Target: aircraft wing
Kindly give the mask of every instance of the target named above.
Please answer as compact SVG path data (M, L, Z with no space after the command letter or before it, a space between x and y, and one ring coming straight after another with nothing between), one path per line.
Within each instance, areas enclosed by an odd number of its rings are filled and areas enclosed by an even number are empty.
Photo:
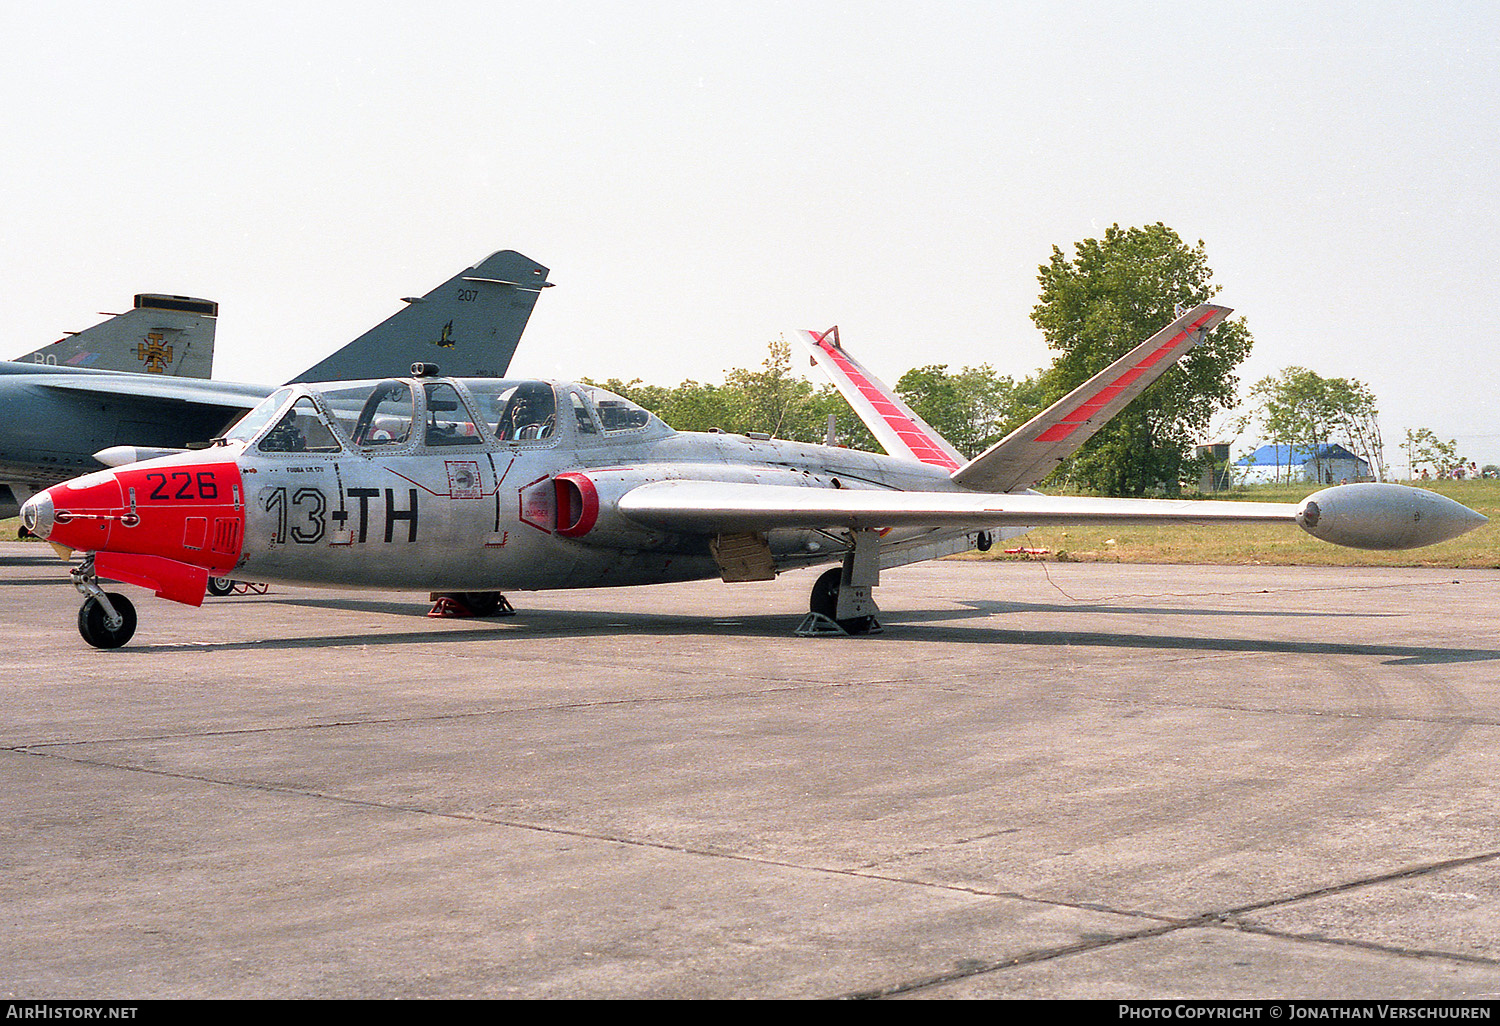
M1229 315L1231 309L1203 303L1169 324L954 473L953 480L963 487L1002 492L1028 488L1046 476L1171 367Z
M28 383L55 390L144 398L248 410L274 391L272 387L220 382L209 380L149 376L120 372L93 374L38 374Z
M909 526L981 529L1006 526L1033 527L1056 524L1247 523L1296 523L1300 505L1289 503L1140 499L1065 496L1058 497L1029 493L928 492L824 488L694 481L661 481L638 486L619 498L618 509L631 519L647 525L689 533L722 533L763 532L779 528L868 529Z

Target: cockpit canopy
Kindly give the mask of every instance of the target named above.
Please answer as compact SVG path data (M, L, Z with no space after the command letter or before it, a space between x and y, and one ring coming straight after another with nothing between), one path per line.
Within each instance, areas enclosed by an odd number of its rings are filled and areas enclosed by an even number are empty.
M336 453L347 449L371 454L427 448L478 446L495 443L507 446L547 447L566 439L576 446L583 447L671 431L650 413L624 397L594 386L523 379L458 379L422 378L330 383L306 383L279 389L247 414L226 433L226 440L243 442L262 453Z

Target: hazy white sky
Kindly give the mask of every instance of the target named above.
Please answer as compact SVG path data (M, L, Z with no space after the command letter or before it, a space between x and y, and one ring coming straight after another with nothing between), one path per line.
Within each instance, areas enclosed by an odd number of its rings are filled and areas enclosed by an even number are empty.
M0 342L13 357L125 307L139 290L196 295L221 302L216 377L273 383L287 378L494 249L517 248L553 271L511 370L541 376L719 380L727 367L760 365L767 341L792 329L839 324L846 344L888 381L918 364L980 365L1022 376L1052 358L1030 320L1039 263L1109 226L1163 222L1206 249L1225 303L1247 318L1257 348L1240 373L1244 385L1293 363L1372 385L1391 452L1405 427L1430 427L1481 462L1500 462L1500 246L1500 7L1492 3L1043 3L973 2L511 3L96 3L0 6Z

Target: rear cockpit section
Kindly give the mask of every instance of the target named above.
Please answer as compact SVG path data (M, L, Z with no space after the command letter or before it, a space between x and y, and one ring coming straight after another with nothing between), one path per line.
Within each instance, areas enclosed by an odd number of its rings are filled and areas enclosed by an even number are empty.
M500 443L517 446L550 445L562 440L577 447L589 447L671 434L673 430L636 403L606 390L588 385L500 379L460 379L455 383L472 398L482 420Z
M580 446L626 443L662 438L677 433L654 415L631 400L599 387L584 383L558 387L568 389L570 400L574 407Z
M453 384L447 381L429 381L424 383L425 401L424 444L431 448L481 445L485 442L474 413L470 411Z
M326 390L321 393L323 404L333 415L345 435L356 448L365 451L401 448L411 439L416 410L413 387L407 381L390 379L371 385L364 383L343 388Z
M557 404L555 390L550 383L538 381L511 381L503 379L472 379L463 383L474 398L494 436L502 442L522 444L552 441L557 433Z
M588 401L595 407L605 435L618 436L628 433L643 432L650 424L653 418L650 413L629 400L600 388L588 387L584 390Z

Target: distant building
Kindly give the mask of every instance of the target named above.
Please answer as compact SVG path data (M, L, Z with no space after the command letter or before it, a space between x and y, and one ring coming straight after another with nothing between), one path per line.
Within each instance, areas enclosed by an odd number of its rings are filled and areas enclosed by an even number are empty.
M1230 443L1222 442L1214 442L1198 445L1196 451L1198 458L1204 460L1206 465L1200 475L1199 490L1204 493L1227 491L1232 487L1232 478L1229 461L1230 451Z
M1331 484L1369 479L1371 475L1369 464L1340 445L1325 443L1314 447L1277 445L1263 446L1234 463L1235 479L1245 485L1286 481Z

